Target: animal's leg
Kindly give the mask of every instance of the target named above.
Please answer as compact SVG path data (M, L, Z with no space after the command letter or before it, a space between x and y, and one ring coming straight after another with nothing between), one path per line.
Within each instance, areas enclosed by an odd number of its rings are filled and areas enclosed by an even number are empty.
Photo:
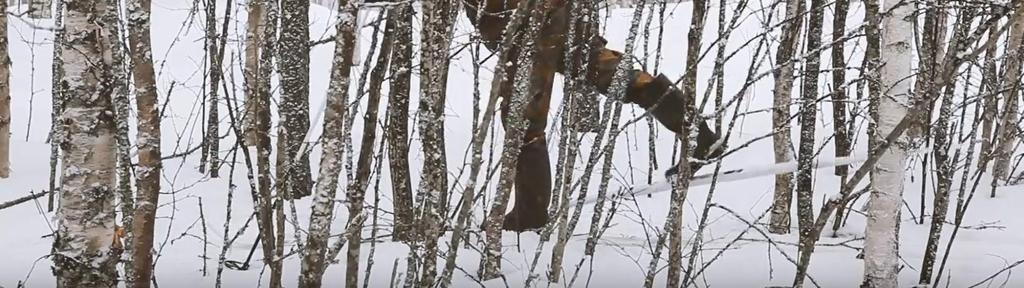
M512 211L505 217L502 228L506 230L519 231L540 228L547 224L548 220L547 212L550 200L551 186L550 162L545 135L553 82L557 63L551 58L558 53L542 47L535 57L535 63L531 70L530 100L523 112L508 111L507 105L503 107L503 117L507 118L510 113L524 113L529 124L525 134L524 144L518 159L515 183L515 201ZM511 80L509 85L505 91L511 92Z
M694 95L684 95L682 91L676 88L671 80L663 75L655 77L646 72L638 70L631 70L627 75L629 83L624 96L612 96L627 103L633 103L649 111L663 126L676 133L681 133L683 125L690 124L685 122L683 108L689 102L695 101ZM623 53L605 48L605 40L596 36L592 43L587 80L604 94L608 94L617 67L622 58ZM709 159L721 155L725 148L723 143L716 145L720 137L710 129L705 120L698 124L697 144L693 156L699 159ZM691 166L691 171L695 171L701 167L700 163L693 162ZM670 172L677 168L673 167Z

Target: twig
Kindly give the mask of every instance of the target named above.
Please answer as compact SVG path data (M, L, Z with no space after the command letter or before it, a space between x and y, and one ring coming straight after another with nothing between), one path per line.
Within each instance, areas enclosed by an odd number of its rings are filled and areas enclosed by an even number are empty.
M30 194L28 196L24 196L20 198L0 204L0 210L4 209L35 199L39 198L48 194L45 190L42 193L36 194L30 190Z

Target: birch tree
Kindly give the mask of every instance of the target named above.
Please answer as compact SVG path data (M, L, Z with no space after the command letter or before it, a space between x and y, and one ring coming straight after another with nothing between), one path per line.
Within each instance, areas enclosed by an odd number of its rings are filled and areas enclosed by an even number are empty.
M257 180L258 184L252 196L257 215L256 217L259 230L263 255L263 262L270 268L269 287L274 288L282 287L282 262L274 260L276 255L283 253L279 247L283 245L275 235L275 228L283 229L283 220L276 228L274 223L274 210L276 206L280 212L280 205L274 205L273 185L272 181L270 156L272 152L270 136L271 123L270 102L271 93L270 86L275 50L277 30L275 24L278 18L277 2L273 0L267 0L262 2L262 7L265 11L264 26L261 45L259 68L257 72L257 84L258 89L255 116L256 160Z
M819 73L820 75L820 54L818 50L821 45L821 38L824 9L824 0L811 0L805 51L807 55L803 72L804 76L802 80L799 123L800 121L800 141L798 150L797 193L798 222L800 233L799 237L800 241L799 250L801 259L810 258L817 235L814 230L814 215L813 208L814 186L813 180L815 148L815 136ZM794 287L802 287L807 266L809 261L803 260L797 268L796 278L794 282Z
M325 114L322 143L323 151L321 156L320 169L311 211L307 242L302 254L301 272L299 278L299 287L320 287L323 275L326 268L325 257L335 203L335 196L343 161L343 129L348 100L351 66L355 43L356 19L358 11L354 1L342 0L338 7L338 17L336 27L335 48Z
M871 171L870 196L864 246L864 274L863 285L870 287L898 287L898 232L906 163L911 143L911 139L906 135L900 135L895 142L886 149ZM884 1L881 11L888 11L882 20L880 60L885 62L880 64L879 71L882 94L878 100L878 112L876 116L877 130L871 137L882 139L896 128L897 124L907 115L909 106L914 104L911 99L912 77L910 79L913 41L913 6L901 1Z
M152 54L151 33L151 0L130 0L129 5L129 24L131 57L134 67L132 71L136 90L138 129L137 141L138 145L137 196L132 232L135 238L132 249L135 275L129 278L133 287L149 287L152 274L152 256L155 218L156 210L159 204L161 165L160 139L161 135L158 99Z
M58 287L107 287L116 285L118 278L116 266L120 257L120 247L115 246L116 213L114 209L115 189L115 130L112 107L111 88L105 84L112 78L111 60L107 56L111 51L101 25L96 25L97 19L102 19L108 8L106 2L101 0L83 0L68 3L67 8L64 46L59 56L63 60L66 70L60 85L66 87L67 99L60 120L65 126L62 148L63 175L60 196L60 205L57 216L58 226L54 240L53 259Z
M412 187L409 169L408 149L408 123L410 84L411 80L413 47L412 42L412 6L408 2L393 8L394 17L389 17L389 21L395 21L393 32L394 41L391 58L389 72L391 76L386 114L388 124L384 132L391 176L394 217L393 239L405 241L413 239L415 219L413 204Z
M953 94L956 86L951 84L946 87L941 100L939 118L936 124L930 126L933 140L932 154L936 168L935 175L936 189L934 195L930 230L924 253L919 284L930 284L938 244L946 219L954 169L949 154L951 144L956 138L950 136L950 123L953 111ZM939 85L941 75L937 69L923 69L927 67L938 67L939 63L943 57L946 28L946 12L944 7L945 1L928 1L923 32L918 77L916 86L918 93L933 91L939 91L940 87L933 87ZM967 34L970 25L962 25L956 33ZM921 95L927 97L930 95Z
M1007 57L1004 65L1005 75L1002 86L1004 96L1004 107L999 119L1001 123L997 126L995 136L995 145L992 150L993 156L992 162L993 186L1002 185L1010 180L1010 168L1011 157L1017 143L1019 111L1018 113L1021 82L1021 71L1024 60L1024 18L1016 18L1011 24L1010 34L1008 36Z
M481 279L493 279L501 276L500 272L502 259L501 246L502 227L509 198L517 171L517 164L528 123L524 114L515 112L524 110L530 90L530 73L532 69L536 43L535 39L542 21L538 21L544 6L534 1L520 1L514 13L524 13L521 20L511 21L510 24L519 21L532 24L519 31L510 31L521 27L507 27L503 37L516 39L522 45L517 56L509 50L503 50L498 59L515 61L516 65L508 65L500 70L501 74L495 75L490 96L495 99L495 94L511 97L503 100L509 102L506 109L510 111L504 125L505 133L500 161L500 175L496 195L483 224L485 232L486 245L479 273ZM512 86L512 94L502 90Z
M667 287L679 287L682 273L683 258L683 207L686 200L692 173L689 162L696 149L697 122L704 121L699 118L695 101L688 101L683 108L684 114L679 136L681 144L683 143L678 164L679 170L678 178L673 185L669 215L667 218L666 231L669 240L668 251L669 262ZM686 70L683 77L682 88L684 95L696 95L697 70L705 18L707 0L694 0L693 3L691 23L687 34L688 40L688 45L686 53Z
M5 12L0 15L0 178L7 178L10 174L10 127L11 119L10 104L11 100L10 93L10 59L8 55L7 16ZM6 1L0 1L0 11L6 11L7 7Z
M53 56L51 67L51 127L49 135L50 148L49 175L49 181L48 212L52 212L54 208L54 195L58 187L57 171L59 155L59 146L63 141L63 125L60 116L63 111L64 95L64 87L60 84L64 76L63 61L61 57L64 38L64 1L57 1L56 10L56 16L54 20L54 27L58 29L54 31Z
M846 36L846 20L849 9L849 0L836 0L834 8L832 28L833 29L832 38L833 44L831 48L832 80L832 91L831 95L833 111L833 131L835 139L835 154L836 158L849 156L851 148L851 131L847 129L847 105L846 66L845 44L842 38ZM834 172L836 176L841 176L844 182L848 172L848 166L836 166ZM841 223L838 219L835 223Z
M309 126L309 18L309 0L282 0L280 4L280 32L277 57L281 88L281 99L278 106L280 121L278 128L276 170L277 187L286 197L299 198L310 195L312 182L308 153L301 151Z
M256 105L258 101L259 95L262 92L261 85L259 85L258 72L260 69L260 55L264 26L265 11L263 7L262 1L248 1L247 6L247 21L246 26L243 74L245 86L245 100L244 109L242 115L242 128L245 134L244 138L246 146L252 146L256 145L255 124Z
M218 93L223 79L222 65L227 44L227 35L233 6L231 0L226 1L222 29L218 34L216 23L216 0L208 0L206 4L206 30L206 47L209 67L208 71L209 84L207 88L207 113L206 134L203 144L203 152L201 156L200 171L205 171L205 165L209 163L209 174L211 178L218 178L220 162L219 156L220 142L220 131L219 126L220 122Z
M776 65L781 67L774 71L773 128L773 149L776 163L783 163L793 160L790 121L791 117L790 113L791 97L795 63L790 63L799 46L799 38L803 21L803 0L786 0L786 17L782 29L782 37L776 55ZM780 173L775 176L774 198L770 223L769 231L776 234L787 234L790 230L791 216L790 209L792 201L793 185L793 173Z
M438 237L441 233L444 220L447 214L448 182L444 135L444 105L447 91L449 58L448 53L453 36L454 20L458 13L459 2L448 0L429 0L423 2L423 17L420 77L419 129L424 157L420 183L417 198L423 199L420 227L424 246L423 266L419 286L424 287L432 287L435 281Z

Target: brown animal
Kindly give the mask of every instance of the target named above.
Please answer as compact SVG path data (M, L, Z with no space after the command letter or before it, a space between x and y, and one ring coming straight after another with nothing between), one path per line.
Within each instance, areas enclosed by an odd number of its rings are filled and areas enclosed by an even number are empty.
M517 231L540 228L547 224L551 189L550 163L545 134L553 82L555 73L572 73L567 71L564 58L568 32L570 25L577 25L576 40L589 40L589 53L584 53L588 64L585 68L586 82L604 94L608 94L617 67L622 58L622 53L605 48L606 40L592 33L593 29L584 23L571 23L567 7L567 0L538 0L544 12L543 19L531 19L531 21L544 21L537 39L537 48L531 75L532 97L524 112L529 123L521 153L519 157L515 182L515 201L513 209L504 219L503 229ZM660 75L656 77L646 72L635 70L628 74L630 84L621 100L627 103L633 103L647 110L668 129L679 134L684 124L683 106L694 99L693 95L684 95L667 77ZM485 45L492 51L497 51L503 32L520 0L466 0L464 5L469 19L480 33ZM706 159L720 156L725 145L713 146L720 138L702 121L699 125L695 158ZM513 92L513 72L508 74L500 89L501 96L509 99ZM518 47L511 47L512 59L516 59L520 51ZM502 109L503 119L507 119L509 113L507 106ZM699 169L700 163L691 163L691 172ZM528 22L517 31L523 31ZM479 8L482 4L482 16Z

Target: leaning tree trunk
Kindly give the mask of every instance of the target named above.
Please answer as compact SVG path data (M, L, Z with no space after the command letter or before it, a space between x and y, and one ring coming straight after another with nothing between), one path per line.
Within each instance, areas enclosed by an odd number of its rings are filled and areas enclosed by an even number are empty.
M321 158L319 174L311 210L309 229L306 246L302 253L301 272L299 278L299 287L320 287L323 275L326 268L325 257L335 203L336 190L344 152L343 137L344 120L347 109L351 67L355 40L357 8L348 1L344 0L338 6L338 21L336 25L336 35L342 35L335 38L335 48L325 114L322 143L323 151Z
M57 287L110 287L118 284L117 266L121 248L115 245L116 214L114 209L115 189L115 125L111 116L112 103L110 87L103 84L111 80L113 67L109 61L94 61L110 54L110 47L103 45L103 26L111 23L97 25L97 19L101 19L108 8L106 2L101 0L83 0L69 3L66 19L64 46L59 56L63 59L66 70L61 85L66 88L67 101L60 120L66 124L62 144L63 177L58 214L58 226L54 240L53 258Z
M898 234L905 168L911 139L905 135L901 135L896 142L888 147L871 171L870 196L864 248L864 277L862 286L871 287L897 287L898 279ZM908 107L914 103L911 98L912 80L911 67L913 40L913 7L905 2L885 1L881 11L887 11L886 17L882 20L880 60L885 61L879 68L883 96L878 99L878 112L876 116L877 132L871 136L880 141L891 132L908 112Z
M996 139L993 149L993 186L1004 184L1010 179L1010 161L1014 149L1017 144L1018 126L1019 90L1021 86L1021 71L1024 60L1024 18L1019 18L1014 19L1008 39L1007 56L1003 88L1006 96L1003 110L1000 114L1001 118L997 120L1002 122L997 127L995 135Z
M135 276L128 279L134 279L133 287L149 287L152 274L152 256L155 216L160 190L161 159L160 148L160 117L152 55L150 27L151 29L151 0L131 0L128 5L129 9L129 24L131 56L134 67L132 72L137 94L136 100L137 104L138 130L137 140L138 146L137 190L136 204L132 229L132 233L135 238L132 246Z
M10 126L11 122L10 107L11 98L10 95L10 60L8 54L7 17L6 13L0 13L0 32L0 178L5 178L9 177L10 161ZM0 11L6 11L7 5L6 1L0 1Z
M276 175L278 191L289 198L299 198L310 195L312 184L308 153L301 151L309 126L309 30L308 17L310 4L308 0L283 0L280 4L280 38L278 44L278 70L280 74L281 98L278 107L280 118L278 129L276 164Z
M788 0L786 6L786 18L784 19L782 39L776 54L776 65L781 66L774 72L774 78L773 141L774 153L776 164L792 161L792 146L790 120L790 111L792 87L794 79L794 71L795 63L790 63L799 46L799 37L803 20L803 0ZM788 234L790 230L791 216L790 208L792 203L793 183L793 173L782 173L776 175L773 205L769 231L776 234Z

